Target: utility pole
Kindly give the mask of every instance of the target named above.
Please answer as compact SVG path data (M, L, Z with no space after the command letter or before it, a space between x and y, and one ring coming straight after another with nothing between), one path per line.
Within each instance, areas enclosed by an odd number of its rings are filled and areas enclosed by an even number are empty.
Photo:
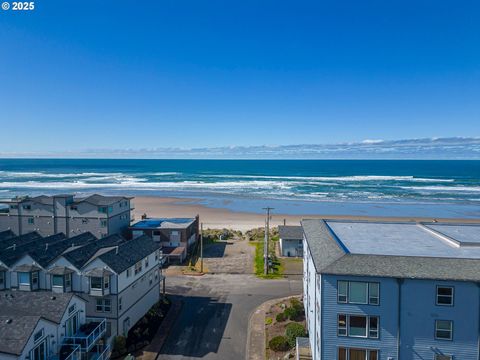
M268 249L269 243L269 231L270 211L274 209L270 207L263 208L263 210L266 210L265 234L264 243L264 274L268 276L269 266L269 253Z
M203 223L201 223L200 243L200 254L201 258L200 267L200 272L203 273Z

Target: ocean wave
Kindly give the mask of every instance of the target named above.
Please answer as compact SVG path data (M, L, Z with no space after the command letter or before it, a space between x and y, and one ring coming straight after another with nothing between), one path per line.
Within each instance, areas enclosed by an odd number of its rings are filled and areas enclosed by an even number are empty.
M423 178L411 176L394 176L372 175L363 175L341 176L286 176L242 175L200 175L201 177L224 178L240 178L263 179L277 179L309 181L335 181L350 182L373 181L399 181L422 182L454 182L454 179Z
M438 192L449 192L453 193L458 192L480 192L480 186L402 186L399 188L406 190L424 191L433 192L437 191Z

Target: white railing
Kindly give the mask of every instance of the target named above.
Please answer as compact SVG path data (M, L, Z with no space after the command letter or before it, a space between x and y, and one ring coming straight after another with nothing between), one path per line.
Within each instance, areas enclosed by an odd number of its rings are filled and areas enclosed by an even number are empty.
M102 319L101 321L97 320L93 320L92 322L98 322L98 325L88 333L85 333L82 331L77 332L75 335L69 337L65 337L64 340L67 343L75 345L80 345L82 350L82 351L86 352L90 351L97 341L105 334L106 330L106 319Z

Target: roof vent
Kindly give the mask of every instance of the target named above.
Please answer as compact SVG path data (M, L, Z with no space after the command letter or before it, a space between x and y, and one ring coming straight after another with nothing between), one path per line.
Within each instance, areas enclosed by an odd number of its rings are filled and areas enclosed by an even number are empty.
M11 324L12 323L12 319L8 319L4 322L6 322L6 324Z
M45 246L45 251L49 250L48 249L48 243L46 243Z
M56 297L55 296L51 296L50 299L52 300L56 300Z
M118 244L115 248L115 253L117 256L119 252L119 248Z

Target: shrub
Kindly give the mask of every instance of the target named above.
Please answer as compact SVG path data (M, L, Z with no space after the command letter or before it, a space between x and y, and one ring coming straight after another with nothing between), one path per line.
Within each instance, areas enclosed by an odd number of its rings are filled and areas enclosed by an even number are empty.
M276 316L276 321L278 322L282 322L286 320L285 314L282 312L283 313L278 313Z
M296 338L299 337L305 337L306 335L305 327L300 324L296 323L291 323L286 326L285 334L288 342L291 347L294 347L296 344Z
M268 325L272 324L273 320L271 317L266 317L265 322L266 325Z
M303 309L303 306L301 302L296 298L292 298L290 301L291 307L295 308L296 309Z
M290 349L291 347L286 337L284 336L276 336L269 341L269 348L274 351L286 351Z
M113 350L119 354L123 354L127 352L126 343L126 338L123 336L117 336L114 338L113 345Z

